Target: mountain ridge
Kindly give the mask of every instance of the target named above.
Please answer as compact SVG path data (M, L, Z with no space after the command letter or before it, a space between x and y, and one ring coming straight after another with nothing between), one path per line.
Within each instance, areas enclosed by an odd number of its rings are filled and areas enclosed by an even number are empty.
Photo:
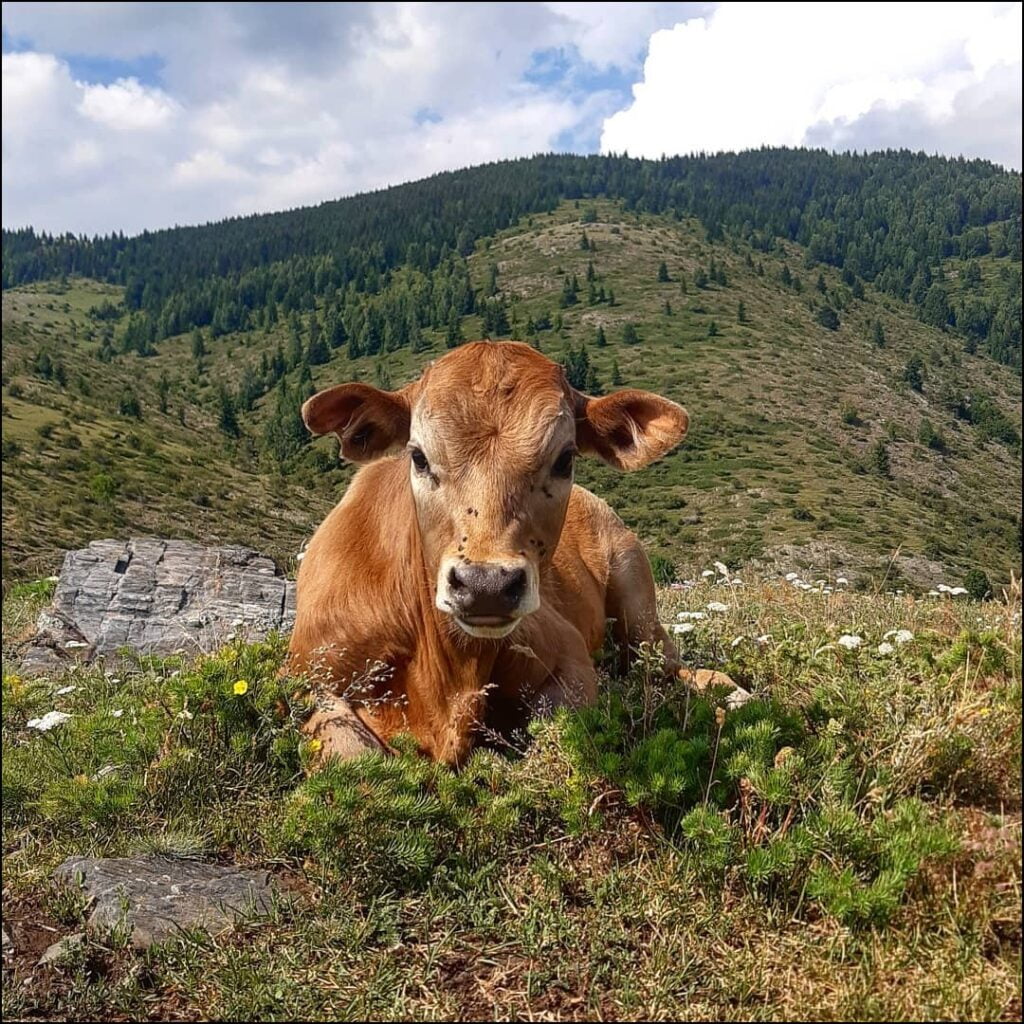
M1000 361L1020 367L1020 296L1012 287L965 308L952 303L945 283L934 279L934 268L956 250L963 257L1003 254L1020 263L1020 175L984 161L931 157L902 150L860 155L811 150L763 148L744 152L644 160L620 156L545 155L478 166L311 207L140 234L84 240L38 236L29 229L3 232L3 285L7 287L69 273L81 273L126 286L126 306L144 319L140 327L151 341L200 325L223 333L238 326L275 291L279 301L296 275L310 278L300 289L355 286L373 292L378 278L404 264L428 271L439 267L451 252L469 256L475 242L532 214L548 212L564 199L620 199L628 211L698 217L712 241L729 233L767 251L781 238L801 243L812 262L836 266L910 302L935 326L956 324Z

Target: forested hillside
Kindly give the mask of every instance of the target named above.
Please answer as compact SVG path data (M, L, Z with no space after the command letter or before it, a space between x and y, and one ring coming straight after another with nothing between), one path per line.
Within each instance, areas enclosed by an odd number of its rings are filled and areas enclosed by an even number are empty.
M352 470L338 465L335 441L309 439L298 412L311 390L352 377L397 387L448 348L475 337L519 337L564 363L575 385L597 392L625 384L657 389L689 407L692 433L680 450L642 473L627 476L584 462L579 480L608 498L652 550L663 579L697 573L713 558L846 574L864 585L929 587L979 571L998 583L1020 568L1020 178L987 164L894 153L851 157L785 150L651 162L624 158L542 157L481 167L311 209L141 235L88 240L4 232L4 576L35 574L56 566L60 549L106 534L151 533L246 543L288 561L340 493Z
M525 215L553 210L562 200L597 196L621 200L625 210L699 219L711 242L728 235L769 252L783 239L801 244L809 261L831 265L915 306L924 321L941 328L953 325L999 361L1021 367L1020 275L998 280L982 292L959 287L941 272L942 261L954 256L968 262L990 254L1021 263L1021 177L983 161L951 160L904 152L837 156L819 150L767 150L647 161L620 157L550 155L441 174L423 181L286 213L238 218L206 226L90 239L38 236L30 229L3 233L3 287L75 273L124 286L126 309L137 314L132 341L140 347L195 327L210 327L215 336L250 326L266 316L311 308L316 299L346 291L376 293L388 272L403 265L428 273L455 255L469 256L476 240L513 225ZM463 311L456 303L435 311L434 326Z

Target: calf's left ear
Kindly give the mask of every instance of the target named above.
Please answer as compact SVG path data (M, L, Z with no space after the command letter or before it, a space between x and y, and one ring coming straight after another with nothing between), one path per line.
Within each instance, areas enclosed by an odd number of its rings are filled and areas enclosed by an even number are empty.
M617 468L628 471L640 468L661 457L677 445L686 435L689 423L687 411L677 404L652 393L634 389L628 389L598 398L575 393L577 445L584 454L593 453Z
M341 451L344 458L354 462L368 462L399 449L408 442L411 416L409 387L396 392L383 391L365 384L355 382L337 386L318 393L307 400L302 407L302 416L307 427L313 434L337 433L341 443Z

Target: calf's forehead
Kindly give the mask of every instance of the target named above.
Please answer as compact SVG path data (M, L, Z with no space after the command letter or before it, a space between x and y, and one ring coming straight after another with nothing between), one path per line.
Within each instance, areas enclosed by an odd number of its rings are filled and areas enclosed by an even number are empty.
M556 440L571 439L575 424L562 368L526 346L495 343L478 343L457 349L428 368L421 381L412 416L414 441L429 442L457 458L472 460L482 455L528 463Z

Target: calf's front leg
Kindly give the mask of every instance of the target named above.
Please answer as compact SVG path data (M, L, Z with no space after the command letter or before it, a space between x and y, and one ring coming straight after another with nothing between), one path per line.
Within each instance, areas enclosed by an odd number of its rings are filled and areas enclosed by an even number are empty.
M608 587L606 613L614 622L614 631L622 667L627 667L631 653L642 643L660 647L664 655L666 673L672 675L700 693L712 686L723 686L732 690L726 700L728 707L739 707L752 696L724 673L708 669L692 669L682 665L676 647L659 621L655 586L648 559L634 536L630 535L613 558Z

